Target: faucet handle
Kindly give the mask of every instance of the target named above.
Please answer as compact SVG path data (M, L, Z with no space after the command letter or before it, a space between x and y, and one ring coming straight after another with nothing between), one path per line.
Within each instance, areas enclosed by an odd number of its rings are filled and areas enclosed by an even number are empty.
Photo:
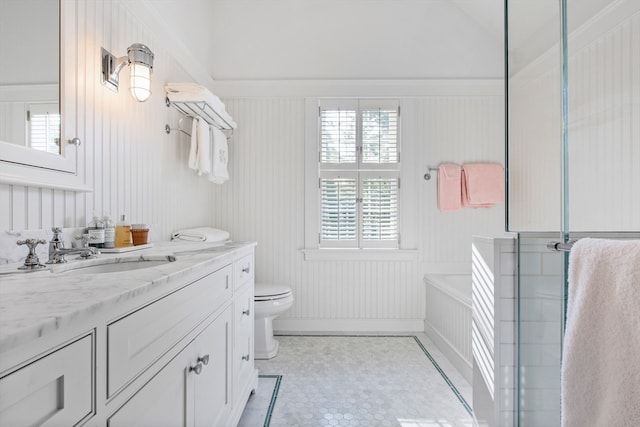
M39 244L43 244L47 243L47 241L43 239L38 240L36 239L30 238L28 239L23 240L19 240L15 243L18 245L26 245L30 248L28 249L33 249Z
M80 236L76 236L75 239L77 240L81 240L82 242L82 248L87 248L89 247L89 243L91 239L91 235L89 233L85 233Z
M25 259L24 264L17 269L24 270L33 270L45 267L45 266L41 264L35 252L35 249L38 244L44 244L48 242L43 239L38 240L36 239L30 238L23 240L19 240L15 243L18 245L25 245L29 248L29 252Z

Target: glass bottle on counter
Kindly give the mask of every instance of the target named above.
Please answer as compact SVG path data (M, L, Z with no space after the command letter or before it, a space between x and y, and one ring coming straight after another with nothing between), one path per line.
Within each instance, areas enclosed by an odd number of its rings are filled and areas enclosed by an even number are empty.
M104 224L105 235L104 242L104 248L115 248L115 226L114 222L110 219L109 215L103 215L102 220Z
M115 228L115 247L118 248L130 247L133 246L131 230L131 224L126 220L126 215L122 214L120 220L117 224Z
M97 248L103 248L105 240L105 231L104 224L98 216L94 214L93 219L89 223L87 227L87 231L89 235L89 246Z

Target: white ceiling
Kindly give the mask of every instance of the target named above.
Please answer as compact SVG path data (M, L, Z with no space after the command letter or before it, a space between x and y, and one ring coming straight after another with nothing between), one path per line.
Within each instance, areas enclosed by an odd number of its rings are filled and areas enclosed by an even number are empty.
M167 24L167 29L184 44L212 78L218 80L267 79L399 79L456 78L503 78L504 28L504 0L146 0L147 5L155 9ZM511 65L518 68L537 57L550 47L558 37L559 0L509 0L510 43ZM569 0L569 25L575 28L613 0Z

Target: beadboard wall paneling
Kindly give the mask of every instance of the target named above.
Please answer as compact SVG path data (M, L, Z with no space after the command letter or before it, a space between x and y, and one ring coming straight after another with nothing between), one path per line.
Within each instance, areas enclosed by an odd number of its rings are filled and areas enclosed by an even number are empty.
M632 196L640 184L640 111L637 107L640 97L640 14L637 4L620 0L569 38L568 184L569 231L632 231L640 229L640 198ZM561 230L562 171L561 166L562 145L561 120L561 79L558 66L559 53L555 47L510 80L510 171L510 230L538 231ZM619 20L620 8L636 9Z
M460 164L476 162L496 162L504 165L504 98L500 96L466 97L457 96L455 97L427 97L419 100L419 157L424 164L424 172L429 167L435 167L444 162L452 162ZM498 236L504 232L504 204L499 204L490 208L474 209L463 209L453 212L442 212L437 209L437 172L434 172L430 181L421 180L419 197L420 209L419 217L421 226L420 239L426 271L432 270L429 266L447 264L464 264L470 273L471 266L471 239L473 235Z
M570 230L575 231L631 231L640 230L640 139L640 17L639 11L580 51L572 51L572 43L569 48L572 55L569 64L569 194Z
M5 184L0 186L1 205L0 230L14 230L48 228L52 226L79 227L86 225L93 213L108 213L114 218L125 212L131 221L148 223L151 227L151 238L167 240L171 232L179 228L211 224L211 184L186 167L189 144L188 138L175 131L168 135L163 130L165 123L175 127L180 116L178 112L164 105L164 84L169 81L191 81L190 76L129 11L123 1L77 1L78 12L77 67L77 135L83 142L80 148L81 174L94 192L82 193ZM128 67L122 71L119 93L113 92L100 84L100 49L102 45L116 56L126 55L126 47L137 42L147 44L155 54L152 89L153 95L146 103L139 103L130 96L128 85Z
M422 279L425 269L435 264L464 264L470 270L472 234L501 234L504 228L504 208L498 207L441 214L436 207L436 179L423 181L423 166L435 166L442 161L485 161L504 162L503 97L496 96L441 96L414 98L417 129L403 129L403 135L414 135L403 140L403 152L419 153L419 168L412 179L418 188L416 200L403 200L403 208L419 211L418 258L412 261L305 261L300 250L304 248L305 222L304 213L305 99L299 96L279 97L268 96L223 98L227 108L239 125L230 144L230 182L214 188L213 214L215 225L229 230L234 240L256 240L256 281L286 284L292 288L295 300L293 307L276 321L276 330L374 330L408 330L417 324L421 330L425 312L425 286Z

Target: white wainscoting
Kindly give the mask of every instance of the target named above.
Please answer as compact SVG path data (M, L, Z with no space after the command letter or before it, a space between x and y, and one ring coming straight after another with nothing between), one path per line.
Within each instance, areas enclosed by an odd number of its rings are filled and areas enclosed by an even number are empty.
M80 158L81 175L85 176L85 184L94 190L86 193L4 184L0 186L0 230L48 229L53 226L74 227L85 226L93 213L108 213L115 217L124 212L132 222L142 222L151 224L151 238L167 240L171 232L181 227L211 224L211 184L198 177L186 167L189 144L188 139L176 132L167 135L164 131L165 122L175 127L180 114L164 105L164 86L167 81L192 81L189 75L130 12L121 1L78 1L78 38L76 47L78 52L77 136L81 139ZM128 69L122 70L119 94L100 85L100 49L102 45L116 56L126 55L126 47L135 42L147 44L155 53L152 96L146 103L135 102L129 93L128 80Z
M380 332L423 331L425 315L425 288L422 279L425 269L443 265L471 265L471 240L473 234L501 234L504 228L504 206L447 213L438 212L436 205L436 179L427 182L423 178L426 166L435 166L444 161L484 161L503 162L504 148L503 125L503 101L500 84L495 82L491 94L466 96L468 81L455 93L447 82L442 88L432 87L433 96L403 97L403 104L412 106L412 128L403 128L403 151L416 153L414 173L410 178L414 197L403 201L403 209L413 210L418 219L417 236L412 236L418 256L408 260L305 260L303 252L305 241L305 190L304 186L305 132L305 97L298 95L304 90L299 82L291 83L297 94L277 96L257 82L249 82L244 88L240 82L233 82L233 87L246 96L239 97L225 96L224 100L228 110L239 124L231 143L231 182L214 189L213 211L215 224L229 230L236 240L257 240L256 261L256 282L273 282L286 284L292 288L295 300L291 309L275 320L275 331ZM313 97L322 97L321 83L314 82L310 91ZM341 95L344 90L327 89L331 84L325 83L326 97ZM379 87L374 84L369 87L371 96L376 96ZM229 93L224 82L218 82L221 93ZM424 93L427 89L420 87L415 92ZM478 82L479 87L486 87L486 82ZM385 95L389 96L389 88L385 86ZM398 92L409 91L403 86Z

